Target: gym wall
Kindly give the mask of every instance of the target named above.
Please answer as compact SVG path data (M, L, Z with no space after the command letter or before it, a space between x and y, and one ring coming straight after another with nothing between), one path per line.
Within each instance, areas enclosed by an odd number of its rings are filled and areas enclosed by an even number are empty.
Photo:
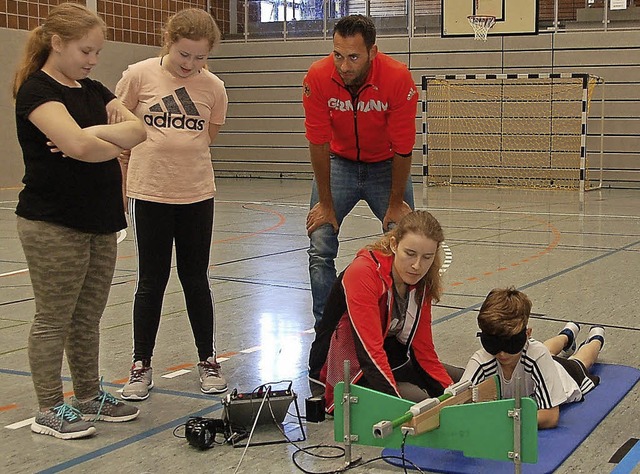
M422 75L455 74L580 72L600 76L606 81L605 88L598 88L593 98L590 113L587 147L592 160L600 148L600 116L604 113L604 186L640 189L640 64L635 58L640 57L640 27L626 30L542 32L538 35L491 37L486 43L467 38L414 37L379 37L378 44L381 50L408 64L418 86ZM332 48L331 40L302 39L238 42L227 40L214 52L208 67L225 81L230 99L228 119L211 151L217 176L296 178L310 179L312 175L304 133L301 84L304 74L311 63L329 53ZM152 8L137 11L123 10L122 3L99 1L97 5L110 27L109 40L92 77L113 88L128 64L157 54L160 41L159 30L171 7L205 6L206 2L171 2L164 0L152 0L146 3ZM0 93L0 141L6 154L0 164L0 187L19 187L23 171L22 160L15 133L14 109L10 89L14 69L23 49L29 28L36 25L40 11L33 10L33 2L6 2L28 6L25 12L0 12L0 32L2 69L0 79L5 85ZM421 137L417 136L412 173L416 182L421 180ZM214 13L224 28L228 5L228 0L212 3ZM421 118L416 110L416 125L419 133ZM600 103L602 92L605 96L604 112Z

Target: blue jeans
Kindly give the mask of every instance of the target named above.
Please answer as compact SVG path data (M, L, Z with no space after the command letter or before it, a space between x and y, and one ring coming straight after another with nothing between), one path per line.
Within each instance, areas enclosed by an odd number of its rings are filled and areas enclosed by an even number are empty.
M330 183L334 209L338 225L341 226L343 220L360 200L364 200L378 219L382 222L388 208L392 179L392 160L375 163L356 162L331 155L331 179ZM309 262L309 270L313 304L313 311L316 329L321 319L326 301L336 277L335 259L337 255L339 246L338 237L339 233L335 232L331 224L323 224L310 235ZM404 201L413 209L414 203L412 183L410 176L405 187ZM310 204L311 209L319 201L317 185L314 179Z

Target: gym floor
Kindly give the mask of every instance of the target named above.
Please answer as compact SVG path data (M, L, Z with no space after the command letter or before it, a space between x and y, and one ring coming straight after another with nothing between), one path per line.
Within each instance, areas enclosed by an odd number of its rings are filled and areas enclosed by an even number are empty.
M478 346L476 320L478 306L492 288L512 285L526 292L533 301L532 335L541 340L556 334L567 320L581 323L585 335L592 323L606 326L606 343L599 361L640 367L640 353L638 320L640 256L640 190L599 190L588 192L581 204L577 192L565 191L447 187L430 188L425 199L420 183L414 185L417 207L431 211L442 223L450 253L444 274L445 292L433 315L436 349L444 362L463 366ZM197 357L180 287L174 270L165 295L161 327L153 361L155 386L148 400L137 403L142 412L136 421L118 424L98 422L98 434L90 439L64 441L32 433L28 427L37 407L29 370L26 347L34 306L29 277L15 227L15 207L19 189L1 189L0 198L0 472L240 472L301 473L291 460L297 446L287 443L237 448L222 444L201 452L173 433L191 415L220 418L222 395L202 395L194 365ZM291 380L302 415L311 390L306 378L307 355L313 336L307 257L308 239L304 231L311 181L231 179L218 179L210 276L216 302L217 351L231 391L250 392L259 385ZM109 302L102 321L101 368L105 388L115 394L125 381L131 362L131 315L136 266L132 235L129 228L119 245L119 256ZM556 472L611 472L610 458L629 438L640 438L640 383L626 396ZM343 223L338 269L349 263L358 249L380 236L380 225L363 202ZM302 422L308 438L299 447L321 444L342 445L333 441L333 422L329 419L321 423ZM295 457L306 470L322 472L343 468L345 458L323 459L300 453ZM352 469L356 472L398 472L402 470L380 460ZM251 442L260 442L283 439L275 426L263 425ZM380 448L353 445L352 458L362 457L365 461L380 455ZM300 434L294 417L288 414L285 426L293 439ZM68 397L72 390L65 362L63 373ZM324 454L337 454L337 449L325 449Z

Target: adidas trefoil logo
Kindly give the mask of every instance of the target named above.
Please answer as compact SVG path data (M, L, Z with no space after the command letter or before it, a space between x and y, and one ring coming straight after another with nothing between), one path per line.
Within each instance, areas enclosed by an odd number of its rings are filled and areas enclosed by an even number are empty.
M205 120L200 118L197 108L186 91L186 88L183 87L175 90L173 95L169 95L162 98L161 102L155 104L148 108L151 113L143 115L144 120L147 125L159 128L169 128L202 131L205 126Z

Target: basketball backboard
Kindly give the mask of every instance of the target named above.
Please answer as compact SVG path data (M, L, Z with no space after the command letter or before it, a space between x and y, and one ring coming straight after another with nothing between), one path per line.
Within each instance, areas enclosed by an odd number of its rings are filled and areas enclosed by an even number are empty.
M441 37L473 36L474 32L467 18L471 15L490 15L496 17L495 25L488 31L488 36L503 35L538 34L538 0L442 0L442 28Z

